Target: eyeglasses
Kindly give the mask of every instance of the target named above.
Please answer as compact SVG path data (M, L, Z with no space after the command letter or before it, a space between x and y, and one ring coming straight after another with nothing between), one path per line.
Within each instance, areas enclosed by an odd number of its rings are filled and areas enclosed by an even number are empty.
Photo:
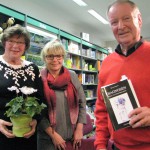
M11 45L17 44L17 45L21 46L25 44L25 42L18 41L8 40L7 42Z
M45 57L47 58L45 59L52 60L55 58L58 60L61 60L63 56L64 55L46 55Z

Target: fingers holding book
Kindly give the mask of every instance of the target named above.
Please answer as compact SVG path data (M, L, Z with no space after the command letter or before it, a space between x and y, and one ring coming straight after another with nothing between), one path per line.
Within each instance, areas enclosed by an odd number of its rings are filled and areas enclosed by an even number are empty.
M132 127L133 128L142 127L146 127L150 126L150 108L146 107L141 107L137 108L131 111L128 116L130 117L128 118L132 118L131 119L129 123Z

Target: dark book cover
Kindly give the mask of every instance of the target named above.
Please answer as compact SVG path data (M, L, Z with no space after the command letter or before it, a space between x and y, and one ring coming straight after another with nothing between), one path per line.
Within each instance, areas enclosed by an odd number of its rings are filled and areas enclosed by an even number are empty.
M134 109L140 106L135 92L132 84L130 80L126 79L121 81L120 81L116 83L102 87L101 86L101 91L104 99L105 105L106 103L107 110L109 114L110 118L114 128L114 130L119 130L117 129L125 128L130 126L129 123L130 119L128 117L129 112Z

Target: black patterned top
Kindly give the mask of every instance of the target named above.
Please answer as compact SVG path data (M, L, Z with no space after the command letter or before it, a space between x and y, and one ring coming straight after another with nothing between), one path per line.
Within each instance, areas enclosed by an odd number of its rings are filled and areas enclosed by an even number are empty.
M16 97L16 91L10 91L9 92L8 87L15 86L19 88L23 87L24 86L31 87L38 90L37 91L36 93L33 93L33 95L42 100L43 98L43 91L41 79L38 67L32 63L25 60L23 60L22 65L18 66L15 66L9 65L3 58L1 54L0 59L0 118L2 119L6 119L5 115L4 117L4 113L6 110L6 106L5 108L6 103L10 101L12 98ZM19 94L21 94L20 92Z
M9 87L15 86L19 88L23 87L24 86L31 87L38 90L34 93L30 96L34 96L40 99L39 103L40 102L45 99L44 98L42 82L40 74L38 67L34 64L25 60L22 60L22 65L16 66L11 65L6 62L3 58L1 54L0 56L0 119L2 119L6 121L9 121L9 117L8 119L4 114L7 108L5 107L6 103L10 101L13 98L17 96L16 93L16 91L9 91L8 88ZM27 145L28 141L26 144L23 144L25 140L26 139L22 138L19 141L21 140L21 143L15 142L16 139L18 139L19 138L12 139L8 139L14 144L12 145L9 145L8 140L4 135L0 133L0 141L2 140L3 142L0 142L0 150L1 148L7 150L7 145L14 150L12 147L13 147L13 145L17 146L19 146L21 150L26 149L28 144ZM34 136L34 139L35 143L31 143L33 147L30 148L36 147L36 141ZM38 119L42 117L36 116L36 119ZM30 145L32 140L28 140ZM18 96L21 95L21 91L19 94L18 92ZM6 139L6 144L3 143ZM25 148L21 148L22 145ZM31 139L33 138L28 138Z

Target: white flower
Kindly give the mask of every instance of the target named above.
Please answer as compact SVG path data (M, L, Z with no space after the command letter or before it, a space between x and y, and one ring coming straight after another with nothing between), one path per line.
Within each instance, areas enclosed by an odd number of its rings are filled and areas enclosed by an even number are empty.
M22 93L26 95L29 95L35 92L37 92L37 89L32 88L25 86L21 88L19 88Z
M19 93L19 89L15 86L13 86L7 89L10 91L14 91L15 89L16 93Z

